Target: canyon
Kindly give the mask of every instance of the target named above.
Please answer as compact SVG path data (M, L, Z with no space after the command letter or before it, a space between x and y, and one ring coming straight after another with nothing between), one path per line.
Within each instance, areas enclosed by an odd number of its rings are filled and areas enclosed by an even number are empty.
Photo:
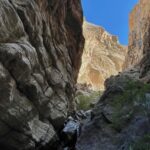
M100 90L104 90L104 83L107 78L108 78L112 75L116 75L123 70L123 65L125 61L125 57L127 52L127 47L120 44L119 45L118 37L110 34L106 30L99 26L90 23L85 20L83 24L83 34L85 38L85 44L82 57L82 64L79 73L78 80L77 82L81 84L86 84L90 86L92 90L96 90L96 91Z
M98 102L91 111L91 117L83 124L81 136L78 139L76 146L77 150L150 150L150 108L150 51L150 0L140 0L131 13L129 21L130 28L128 49L118 43L117 37L110 34L101 27L89 23L83 19L83 12L80 0L0 0L0 149L5 150L62 150L60 138L60 133L68 116L73 115L76 111L76 104L74 99L76 91L76 86L77 80L91 85L94 90L105 89L104 94L100 97Z
M150 150L150 86L150 80L149 75L150 67L150 54L149 56L150 43L149 39L150 39L150 0L139 0L139 2L131 12L129 21L130 26L129 41L128 52L126 56L124 66L123 64L124 71L116 76L112 76L105 81L105 87L106 89L98 102L92 112L93 116L91 120L83 126L83 132L77 144L77 148L80 150Z

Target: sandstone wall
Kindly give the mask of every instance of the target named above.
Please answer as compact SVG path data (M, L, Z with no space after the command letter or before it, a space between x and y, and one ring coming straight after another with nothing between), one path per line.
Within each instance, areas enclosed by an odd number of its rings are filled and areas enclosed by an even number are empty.
M145 76L148 70L149 62L148 63L149 52L150 44L149 46L150 40L149 42L150 36L150 1L148 0L140 0L139 2L134 8L130 14L129 25L130 30L129 37L128 55L127 55L125 63L124 68L130 68L136 65L142 64L141 65L141 73L142 77L143 75Z
M127 51L126 47L119 44L118 39L117 37L110 34L101 27L87 22L88 21L84 21L83 27L83 31L85 39L85 45L83 54L82 59L82 65L79 74L78 82L81 83L86 83L92 86L92 89L97 90L103 90L104 88L104 81L112 75L114 75L118 74L118 72L122 71L122 67L125 59L126 51Z
M78 72L80 65L80 59L82 52L84 41L82 34L82 9L80 4L80 0L4 0L0 0L0 147L4 150L6 149L25 150L37 148L51 143L56 136L56 131L60 128L63 123L68 111L73 109L74 85L76 81Z

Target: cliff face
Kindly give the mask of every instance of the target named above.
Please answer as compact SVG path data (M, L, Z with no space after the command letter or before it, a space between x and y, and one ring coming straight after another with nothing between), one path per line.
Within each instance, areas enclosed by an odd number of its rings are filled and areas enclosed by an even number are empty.
M145 76L148 70L149 62L149 58L148 60L149 55L149 51L150 45L149 46L150 40L149 42L150 36L150 1L148 0L140 0L139 2L132 11L130 15L129 26L130 27L129 40L128 55L127 55L124 67L127 68L135 66L133 65L137 65L141 64L141 75L144 76Z
M112 76L112 77L106 80L105 85L106 89L104 93L95 107L92 112L93 120L86 124L83 129L83 133L80 138L78 142L78 146L79 150L128 150L130 149L134 150L141 149L146 150L150 149L150 83L150 77L149 73L150 69L150 21L150 0L140 0L138 4L131 13L130 20L129 50L128 55L125 62L125 68L131 67L130 68L116 76Z
M83 32L85 39L85 44L84 51L82 57L82 63L78 79L78 83L85 83L91 85L94 90L97 90L104 89L104 82L109 76L114 75L118 74L118 72L122 71L122 67L125 59L126 51L126 47L120 45L116 36L111 35L101 27L91 24L85 21L84 20L83 28Z
M56 130L60 128L67 115L67 111L73 110L74 86L80 65L80 59L82 52L84 41L82 34L82 11L80 3L80 0L22 0L0 0L0 146L3 150L8 149L23 150L32 149L44 146L51 143L56 136Z

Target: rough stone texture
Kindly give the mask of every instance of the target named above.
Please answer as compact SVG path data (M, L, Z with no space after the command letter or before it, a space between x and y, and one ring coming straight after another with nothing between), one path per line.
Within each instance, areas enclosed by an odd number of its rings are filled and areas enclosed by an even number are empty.
M56 136L55 130L59 129L67 115L68 112L74 108L73 100L74 94L74 85L76 81L78 72L80 65L80 59L82 52L84 41L82 34L82 11L80 3L80 0L11 0L0 0L0 147L3 147L3 150L10 148L12 150L25 150L37 148L51 143Z
M86 122L83 128L81 136L77 144L77 150L130 150L128 149L136 150L138 149L134 149L135 142L140 148L141 144L137 142L145 137L150 135L150 118L149 120L150 114L150 100L149 96L150 92L150 84L147 91L142 90L148 85L145 85L141 82L135 78L133 74L139 75L140 72L137 70L133 70L135 71L123 73L117 76L112 77L105 82L106 90L102 96L100 100L94 109L92 113L94 117L93 121ZM149 150L149 146L145 146L146 148L142 150ZM142 146L144 147L147 141L143 141L145 142ZM144 95L143 97L140 92Z
M101 27L99 26L94 25L85 21L84 20L83 28L83 32L85 39L85 45L83 54L82 59L82 63L78 79L78 83L85 83L89 85L91 85L93 90L103 90L104 88L104 82L109 76L114 75L118 74L118 72L122 71L122 67L124 62L126 53L127 51L126 47L119 44L118 39L117 37L110 34Z
M141 75L144 76L145 76L149 69L149 56L150 40L149 42L150 36L150 1L148 0L140 0L138 4L135 7L130 14L129 26L130 28L129 39L128 54L125 61L124 68L129 68L135 66L133 65L137 65L141 64Z
M105 85L106 89L100 100L96 106L93 111L93 117L95 118L84 126L82 135L77 144L78 150L135 150L139 149L148 150L150 149L150 113L150 77L149 73L150 69L150 21L150 0L140 0L138 4L131 13L130 18L130 25L129 46L129 50L124 66L127 70L120 74L116 76L111 77L110 79L106 80Z

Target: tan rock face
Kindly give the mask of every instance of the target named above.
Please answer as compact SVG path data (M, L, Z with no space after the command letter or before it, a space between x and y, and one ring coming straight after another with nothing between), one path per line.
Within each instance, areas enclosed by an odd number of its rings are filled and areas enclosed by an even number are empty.
M124 66L124 68L129 68L134 66L135 65L141 64L141 73L143 74L142 77L148 71L146 66L148 65L148 61L150 44L149 45L150 33L150 1L148 0L140 0L138 4L135 7L130 14L129 25L130 30L129 37L128 56L127 54L126 60Z
M97 90L104 89L104 82L109 76L114 75L118 74L118 72L122 71L122 66L124 62L127 49L126 48L126 47L120 45L116 36L111 35L101 27L91 24L85 21L84 20L83 29L85 40L85 45L83 54L82 59L82 65L80 69L78 80L79 83L86 83L91 85L94 90Z
M63 124L69 110L73 110L74 87L79 69L81 60L81 56L84 43L84 39L82 35L82 10L80 0L0 0L0 149L6 150L32 150L41 148L52 143L56 137L55 129L59 129Z

